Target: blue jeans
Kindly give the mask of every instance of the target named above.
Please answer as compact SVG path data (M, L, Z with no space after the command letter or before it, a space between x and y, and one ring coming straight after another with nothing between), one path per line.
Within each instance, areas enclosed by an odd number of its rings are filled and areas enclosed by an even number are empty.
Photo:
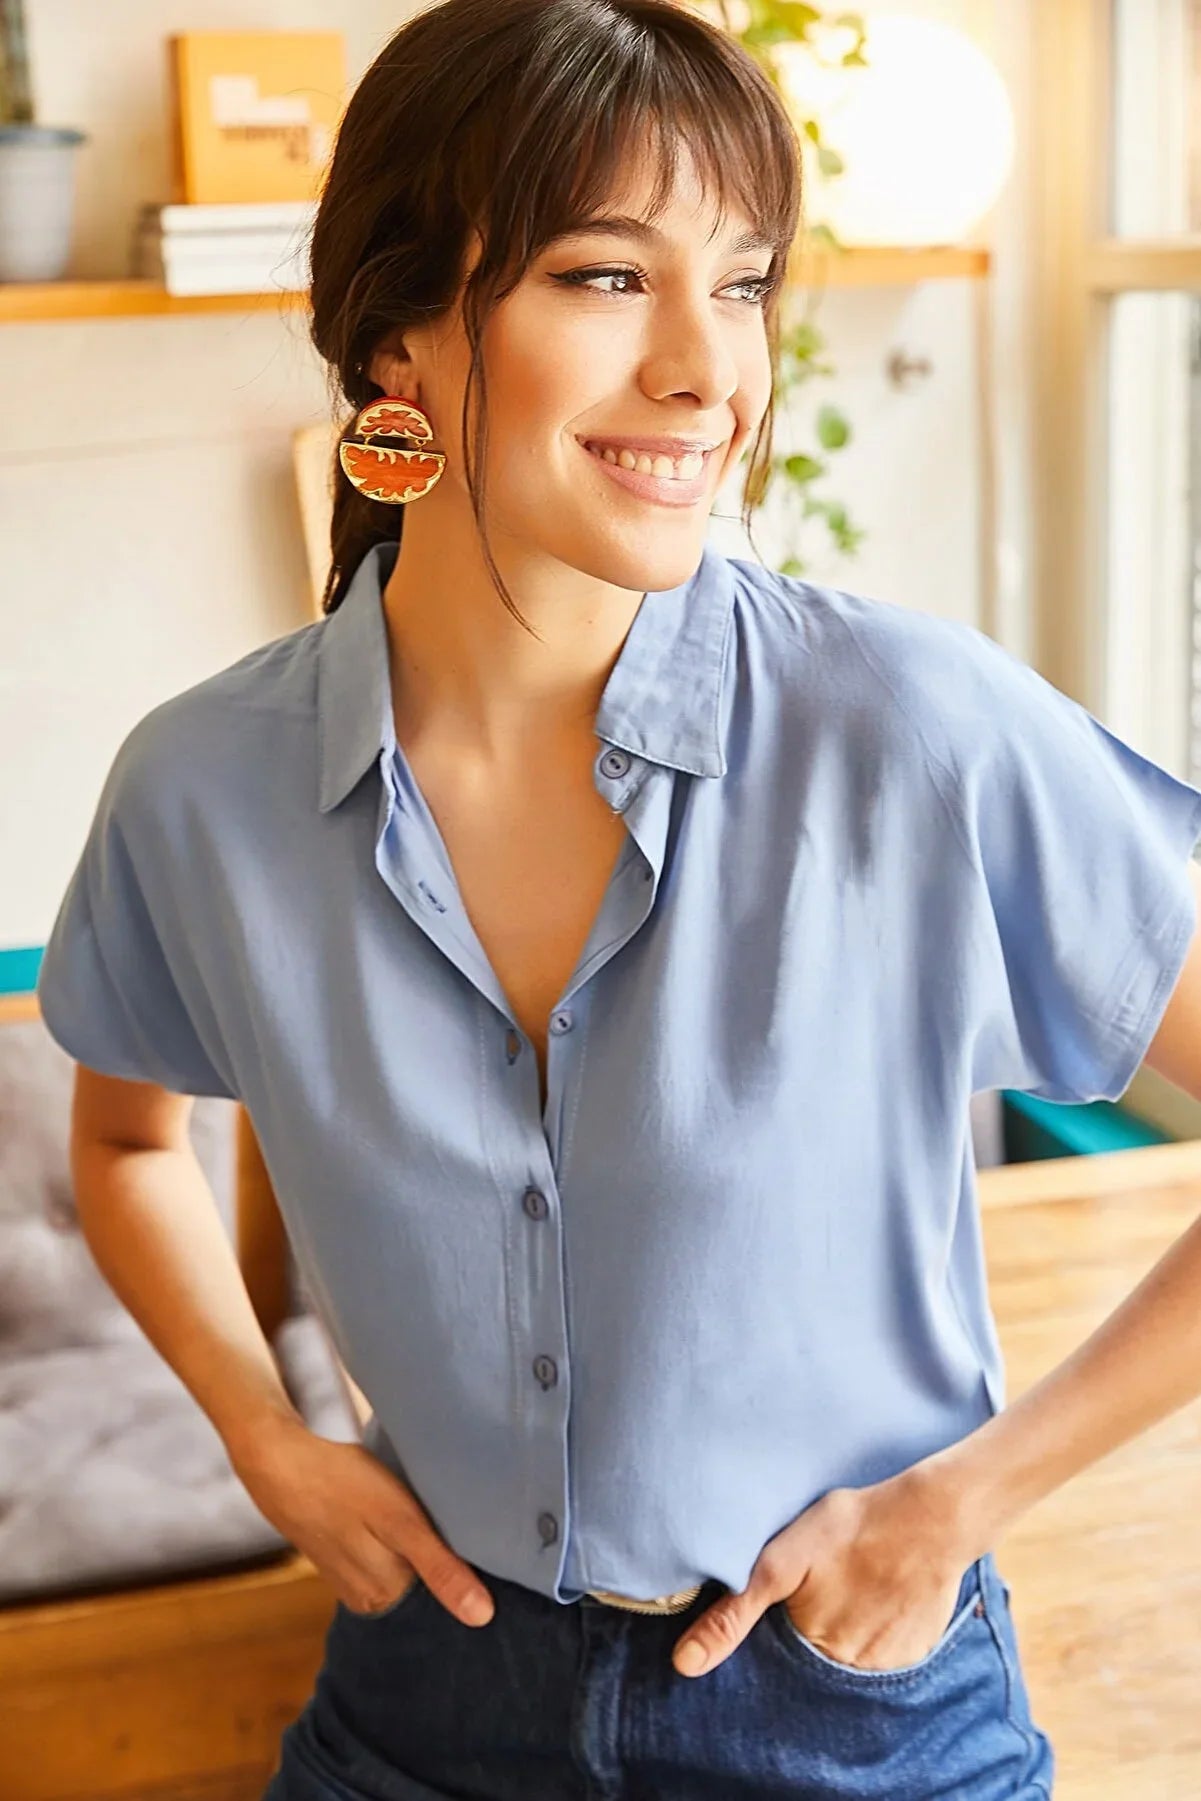
M690 1679L675 1672L670 1651L690 1623L725 1591L715 1579L675 1615L640 1615L589 1599L566 1605L473 1565L494 1596L495 1614L482 1629L459 1623L417 1578L388 1612L366 1617L337 1604L313 1694L282 1736L279 1763L262 1801L663 1801L1049 1801L1055 1765L1051 1742L1032 1721L1005 1584L989 1552L966 1569L951 1619L938 1644L919 1662L891 1671L862 1670L831 1659L800 1634L780 1601L769 1606L734 1652L707 1673Z

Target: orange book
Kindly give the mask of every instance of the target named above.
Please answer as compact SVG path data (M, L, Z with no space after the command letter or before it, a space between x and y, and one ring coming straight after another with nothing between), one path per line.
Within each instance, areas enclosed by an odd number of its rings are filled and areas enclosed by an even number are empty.
M347 99L344 37L338 32L234 32L198 31L172 34L167 41L173 132L173 201L189 204L311 200L316 197L326 170L336 127Z

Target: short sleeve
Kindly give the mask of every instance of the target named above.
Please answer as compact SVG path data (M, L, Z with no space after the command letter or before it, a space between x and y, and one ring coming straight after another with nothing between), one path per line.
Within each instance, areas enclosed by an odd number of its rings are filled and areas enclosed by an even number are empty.
M70 879L43 953L35 989L42 1017L51 1035L73 1059L103 1074L156 1084L179 1093L236 1098L210 1009L197 987L195 968L186 951L186 908L173 900L180 883L172 883L154 830L152 785L137 726L121 746L107 776L81 856ZM149 890L156 896L158 918L152 909ZM169 911L162 897L173 896ZM180 985L190 990L190 1005Z
M967 654L962 682L949 707L952 804L973 877L968 904L976 909L972 1090L1007 1087L1061 1103L1120 1098L1142 1061L1168 1004L1197 922L1189 862L1201 832L1201 790L1147 758L982 631L959 625L954 628Z

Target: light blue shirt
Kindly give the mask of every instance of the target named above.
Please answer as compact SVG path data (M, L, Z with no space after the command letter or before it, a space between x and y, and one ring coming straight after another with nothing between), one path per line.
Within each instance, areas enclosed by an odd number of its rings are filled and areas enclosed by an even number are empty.
M711 1579L741 1590L764 1543L831 1487L879 1481L969 1433L1005 1404L1002 1358L989 1305L969 1118L971 1093L1002 1086L1065 1102L1121 1095L1161 1019L1195 923L1188 861L1201 829L1201 791L1147 760L981 631L899 605L785 577L707 546L688 582L642 599L596 715L595 788L623 817L629 835L577 964L548 1020L548 1097L541 1110L535 1058L470 923L439 831L394 735L381 592L397 553L392 543L367 553L338 612L285 634L151 710L120 745L44 955L37 990L48 1029L71 1056L97 1070L186 1092L238 1097L248 1109L305 1279L343 1361L376 1410L366 1441L411 1487L458 1555L563 1603L594 1587L649 1598Z

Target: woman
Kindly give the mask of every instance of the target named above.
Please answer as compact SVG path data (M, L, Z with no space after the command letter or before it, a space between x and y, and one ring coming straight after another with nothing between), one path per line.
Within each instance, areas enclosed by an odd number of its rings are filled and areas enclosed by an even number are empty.
M370 68L346 111L312 239L313 339L355 412L339 455L327 613L153 710L120 747L38 984L48 1027L84 1066L82 1121L146 1100L137 1142L181 1146L173 1094L237 1095L249 1109L300 1264L345 1364L374 1407L364 1446L317 1439L294 1414L194 1177L138 1214L94 1173L89 1236L140 1269L138 1317L214 1419L252 1499L327 1578L338 1600L313 1696L285 1731L268 1801L600 1797L919 1801L1049 1796L1053 1750L1031 1716L1008 1595L989 1544L1039 1489L1045 1414L1007 1410L975 1203L970 1094L1007 1085L1059 1100L1119 1095L1149 1044L1194 925L1187 857L1201 829L1201 793L1144 759L980 632L891 604L784 578L705 543L712 497L753 440L744 519L767 469L779 291L800 211L798 142L769 82L728 35L666 0L447 0L404 25ZM189 1230L191 1279L158 1279Z

